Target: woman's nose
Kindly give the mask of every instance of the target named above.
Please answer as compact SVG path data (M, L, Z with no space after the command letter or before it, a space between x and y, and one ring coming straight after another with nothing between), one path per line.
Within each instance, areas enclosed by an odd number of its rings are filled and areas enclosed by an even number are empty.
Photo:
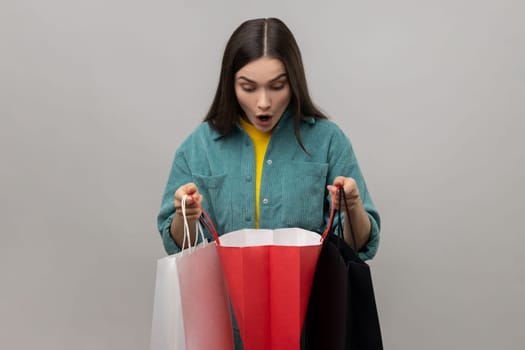
M259 96L258 99L257 103L257 107L262 110L265 110L271 107L271 102L269 94L265 91L263 90Z

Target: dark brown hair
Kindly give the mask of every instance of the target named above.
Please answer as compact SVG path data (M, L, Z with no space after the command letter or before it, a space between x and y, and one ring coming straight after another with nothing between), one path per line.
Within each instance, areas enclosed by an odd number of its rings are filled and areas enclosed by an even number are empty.
M280 20L275 18L247 20L235 30L227 43L223 57L218 87L212 104L204 120L209 122L210 126L222 135L228 135L234 128L239 119L244 113L238 102L235 94L234 79L237 72L248 63L264 56L278 59L284 64L288 77L291 93L290 103L294 113L294 128L296 137L303 150L299 128L301 116L307 116L325 119L327 118L313 103L308 92L307 84L302 60L299 48L293 35L286 25Z

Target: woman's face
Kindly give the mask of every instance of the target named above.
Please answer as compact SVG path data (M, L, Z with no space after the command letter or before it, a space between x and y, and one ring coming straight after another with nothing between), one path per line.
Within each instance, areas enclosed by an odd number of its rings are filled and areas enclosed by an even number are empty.
M286 69L281 61L274 58L262 57L247 64L238 71L235 75L235 91L237 99L245 114L249 122L255 126L259 131L268 132L272 130L280 119L290 101L291 95Z

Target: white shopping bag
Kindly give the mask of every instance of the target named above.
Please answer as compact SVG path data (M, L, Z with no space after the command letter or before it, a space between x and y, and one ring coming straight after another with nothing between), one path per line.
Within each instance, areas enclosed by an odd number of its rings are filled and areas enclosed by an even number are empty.
M184 327L182 317L182 311L179 281L177 274L176 256L172 255L158 260L157 267L154 301L150 350L178 350L185 349Z
M185 215L185 197L182 202L184 221L184 231L185 235L183 247L189 242L189 247L176 254L158 260L150 350L202 350L206 349L227 350L233 350L233 335L228 296L217 253L215 243L207 243L197 221L196 229L204 241L200 244L192 247L189 236L189 229Z

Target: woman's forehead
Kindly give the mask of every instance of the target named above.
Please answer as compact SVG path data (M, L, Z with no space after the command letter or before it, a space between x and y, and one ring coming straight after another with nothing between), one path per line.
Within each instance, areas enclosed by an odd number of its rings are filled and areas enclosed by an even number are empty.
M264 83L272 80L286 73L286 69L284 65L281 60L274 58L266 57L262 57L253 61L252 61L241 68L236 74L236 78L244 77L250 80L260 83Z

